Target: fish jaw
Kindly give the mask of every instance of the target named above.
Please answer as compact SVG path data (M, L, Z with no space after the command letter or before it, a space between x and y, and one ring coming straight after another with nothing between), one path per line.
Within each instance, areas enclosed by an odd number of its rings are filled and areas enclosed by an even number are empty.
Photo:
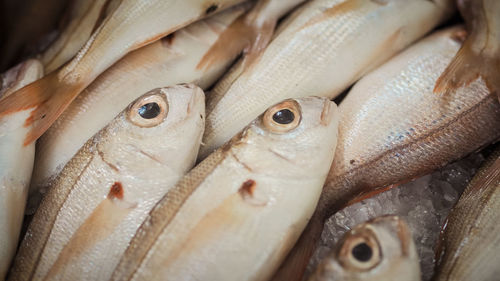
M22 145L24 135L30 129L24 127L24 120L30 115L29 111L22 111L0 121L0 228L3 229L3 234L0 238L0 279L4 279L11 261L14 255L21 228L27 196L27 191L33 167L34 155L35 149L34 144L27 146ZM22 63L5 73L2 78L2 87L0 91L0 99L10 94L21 87L43 76L43 68L40 62L36 60L29 60Z
M204 55L230 23L249 8L244 5L239 5L198 22L192 24L156 42L130 53L105 72L75 99L69 107L37 142L36 162L30 189L30 209L36 208L39 193L47 188L64 166L77 152L84 143L108 123L130 103L145 92L155 88L182 83L195 83L202 88L207 88L216 80L229 65L231 60L226 58L204 70L197 70L196 66Z
M313 95L333 98L364 74L390 57L416 39L423 35L448 16L447 11L429 1L389 1L384 5L371 1L324 1L318 0L309 2L298 9L283 22L274 39L252 67L238 75L229 74L219 84L229 85L220 89L216 85L207 102L207 126L200 154L200 160L224 143L242 128L271 105L287 98L294 98ZM332 11L333 15L328 14L325 9ZM240 66L236 71L242 71Z
M448 216L442 231L436 254L437 262L436 274L433 279L437 281L446 280L476 280L483 281L496 279L500 273L496 257L499 251L500 239L497 234L499 228L497 223L498 215L497 211L500 200L500 167L499 152L498 147L496 150L476 174Z
M344 235L335 248L323 261L318 268L315 274L308 280L313 281L352 281L356 280L391 281L401 280L410 281L421 281L420 269L415 245L408 226L403 220L396 216L382 216L358 225ZM358 249L357 255L353 250L361 245L370 248L366 256L367 260L361 262L355 257L360 254ZM365 248L363 252L367 252Z
M272 274L300 234L314 208L320 193L318 186L324 181L326 171L334 152L337 121L336 106L326 98L309 98L287 102L297 103L301 108L302 120L296 128L282 134L273 133L264 128L265 116L256 120L220 149L203 161L179 182L156 206L135 237L111 280L163 280L165 276L177 280L196 280L202 278L209 280L265 280ZM278 150L284 146L296 147L296 154L279 154L288 150ZM304 155L313 152L319 156L306 162Z
M204 126L204 95L201 89L191 84L156 89L138 99L114 119L110 124L89 140L64 168L42 202L22 243L11 274L14 280L79 280L86 278L107 280L112 271L135 232L156 202L194 165ZM155 102L161 110L157 117L138 119L142 106Z
M339 131L339 144L334 162L325 186L325 202L331 200L327 205L336 209L341 207L341 201L348 201L361 193L413 178L438 168L498 139L500 135L497 130L491 130L491 126L500 129L500 108L497 101L490 95L484 83L479 80L449 96L437 96L432 93L432 85L460 45L453 37L458 28L452 28L432 35L413 46L358 82L340 106L341 116ZM378 169L374 165L380 165Z

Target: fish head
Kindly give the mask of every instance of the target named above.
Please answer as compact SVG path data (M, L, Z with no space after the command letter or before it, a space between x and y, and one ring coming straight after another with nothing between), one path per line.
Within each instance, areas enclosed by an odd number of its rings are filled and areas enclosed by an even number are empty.
M262 174L271 174L285 178L304 178L317 177L317 173L321 173L330 166L336 146L337 132L339 116L336 104L326 98L314 97L308 97L297 99L288 99L274 105L269 108L226 144L226 147L232 147L232 151L239 160L249 169Z
M158 88L150 91L134 101L111 122L97 140L100 154L109 163L119 170L121 174L129 174L139 177L150 178L152 173L165 174L167 168L177 174L188 169L193 166L197 155L204 129L205 112L204 93L200 88L192 84L182 84L172 87Z
M413 240L408 226L403 220L396 216L382 216L359 225L344 235L335 248L325 260L321 263L312 279L313 280L345 281L350 280L369 280L373 281L378 280L420 280L420 272L418 258Z

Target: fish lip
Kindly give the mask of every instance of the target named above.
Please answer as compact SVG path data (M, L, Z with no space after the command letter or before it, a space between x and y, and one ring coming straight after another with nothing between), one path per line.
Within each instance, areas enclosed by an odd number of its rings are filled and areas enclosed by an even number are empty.
M333 112L334 110L332 109L333 105L332 104L334 103L327 99L324 102L323 108L321 113L320 116L320 124L324 126L328 126L331 122L333 119Z

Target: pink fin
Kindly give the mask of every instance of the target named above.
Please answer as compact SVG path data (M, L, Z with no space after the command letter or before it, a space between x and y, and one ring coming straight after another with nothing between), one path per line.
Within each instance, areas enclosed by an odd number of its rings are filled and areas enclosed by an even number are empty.
M0 117L20 111L33 108L31 115L25 122L25 126L32 126L24 141L24 145L27 145L39 138L55 121L79 93L83 90L84 86L77 84L68 85L60 82L57 77L57 72L53 72L45 77L30 84L1 100L0 101Z

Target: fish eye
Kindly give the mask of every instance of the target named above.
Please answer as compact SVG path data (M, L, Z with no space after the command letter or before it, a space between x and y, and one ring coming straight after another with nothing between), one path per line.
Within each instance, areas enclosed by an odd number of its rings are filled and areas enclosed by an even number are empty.
M153 127L157 125L162 123L166 117L168 112L168 104L165 95L158 89L150 92L137 99L134 103L132 103L128 110L128 117L131 122L136 125L140 127Z
M381 260L381 252L379 244L373 233L367 231L364 233L354 234L346 237L341 247L339 254L339 260L343 267L356 271L367 271L377 266Z
M286 100L282 102L273 106L266 111L263 116L263 122L266 128L275 133L285 133L294 129L300 124L301 118L301 112L300 105L294 100Z
M157 117L161 112L160 106L156 103L155 102L151 103L148 103L142 106L138 109L138 113L142 118L147 119L151 119Z
M373 254L373 252L370 246L363 242L360 243L353 247L351 253L354 258L361 262L367 262L372 258Z

